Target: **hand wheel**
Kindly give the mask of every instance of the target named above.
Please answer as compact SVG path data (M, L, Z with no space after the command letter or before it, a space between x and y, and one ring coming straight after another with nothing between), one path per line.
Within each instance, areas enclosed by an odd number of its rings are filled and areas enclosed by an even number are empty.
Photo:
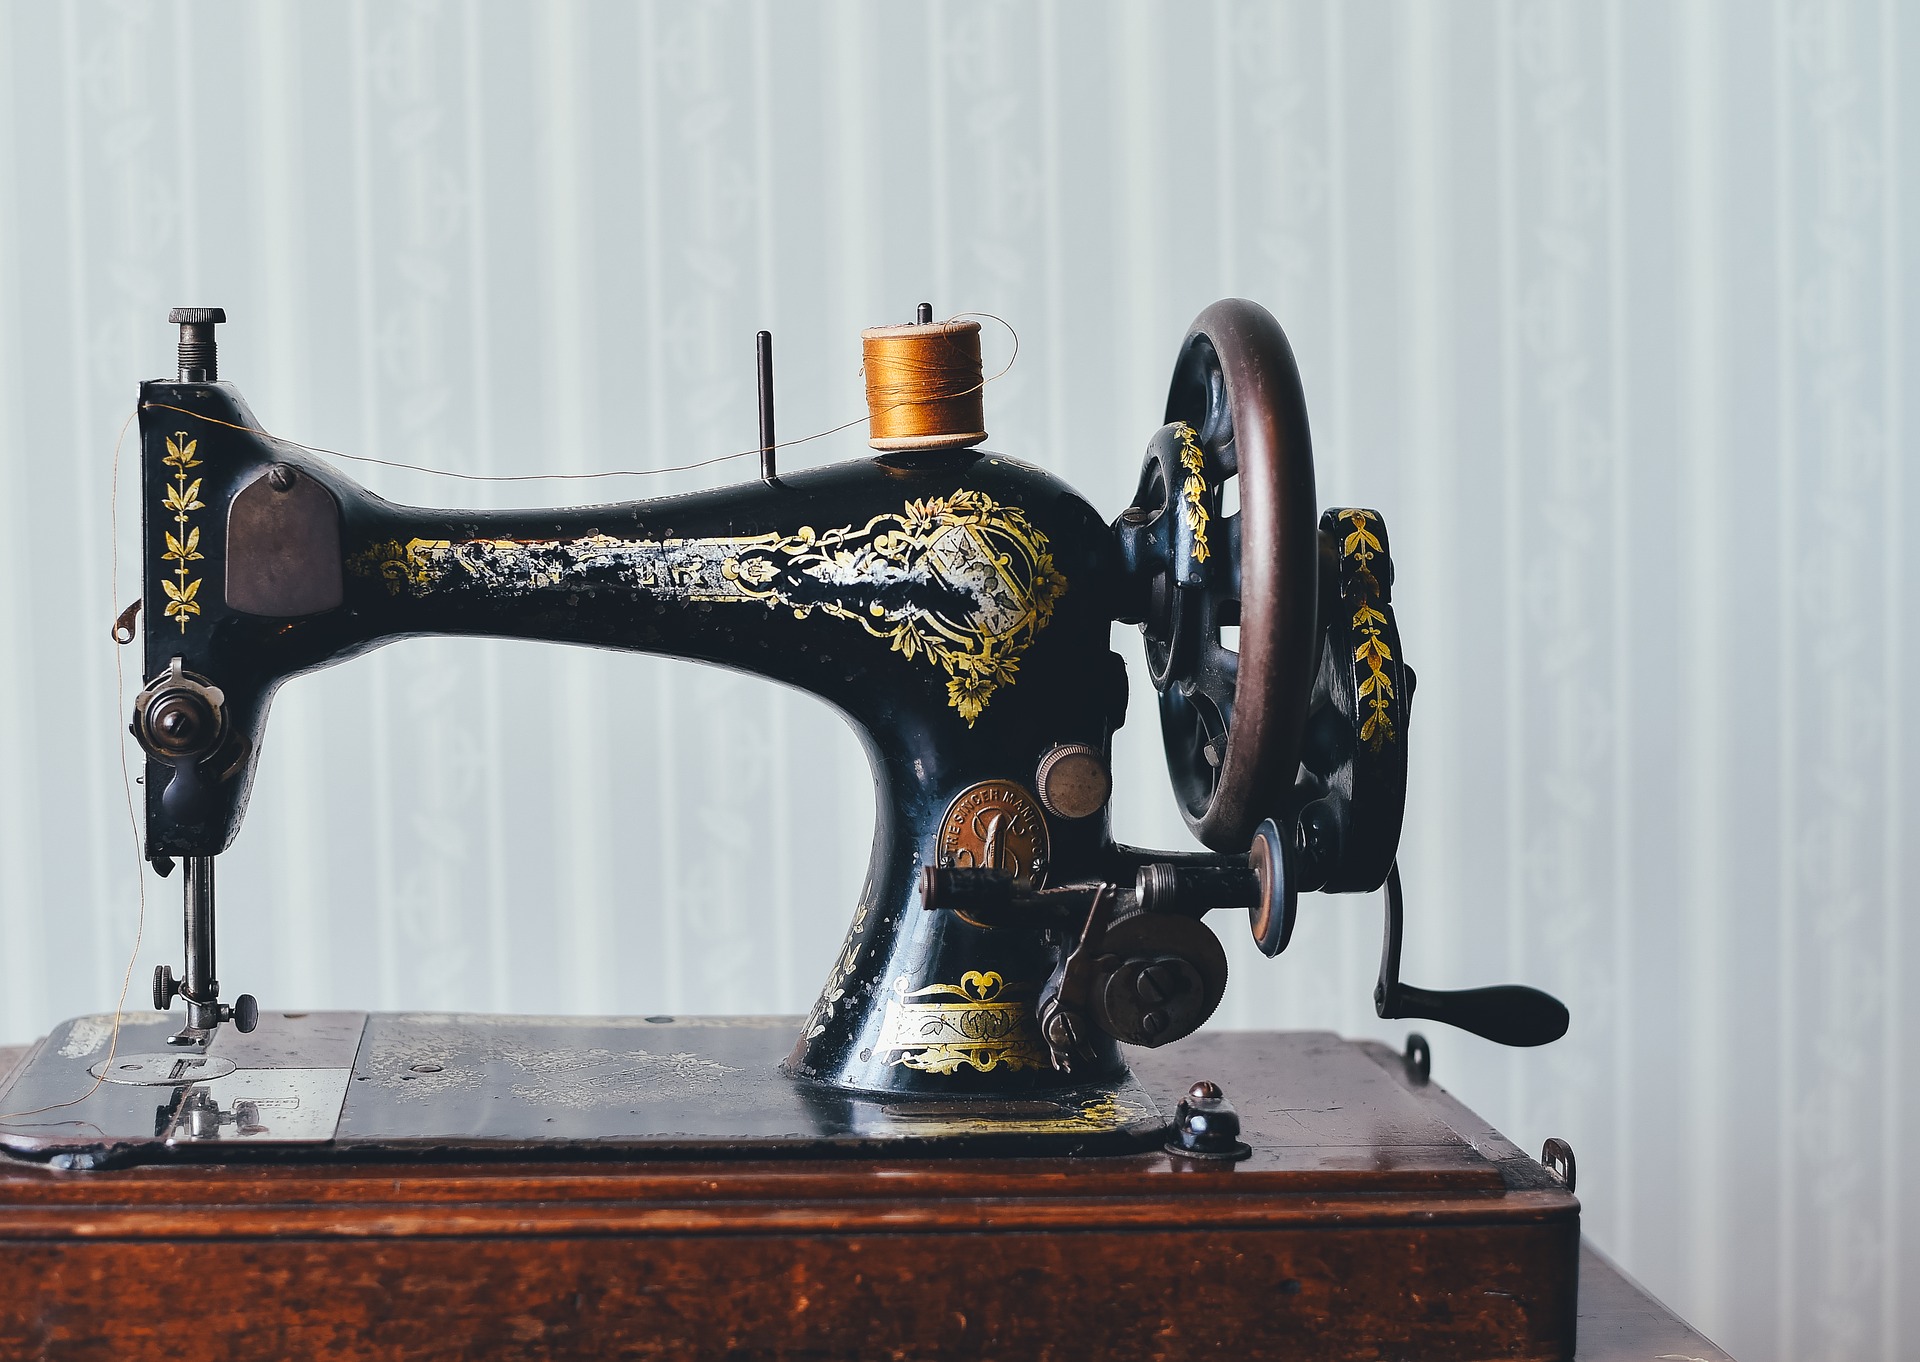
M1252 302L1230 298L1211 305L1197 318L1178 351L1163 427L1150 444L1138 495L1116 525L1126 554L1147 585L1139 607L1151 679L1159 693L1164 743L1177 801L1193 835L1217 852L1242 851L1263 819L1288 814L1316 663L1318 543L1310 437L1299 376L1287 338L1270 313ZM1225 514L1223 492L1236 479L1239 509ZM1223 643L1221 629L1238 626L1238 649Z

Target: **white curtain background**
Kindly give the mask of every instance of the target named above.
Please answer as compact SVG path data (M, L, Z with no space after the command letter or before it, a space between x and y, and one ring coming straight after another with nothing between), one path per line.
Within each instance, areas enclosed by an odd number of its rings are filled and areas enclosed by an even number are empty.
M117 753L135 664L107 628L138 587L131 558L113 567L112 453L139 379L171 372L170 305L223 305L222 368L272 430L328 448L473 472L540 472L676 464L754 443L752 332L773 330L784 436L861 416L857 331L912 312L992 311L1020 331L1019 361L987 394L992 446L1056 469L1110 515L1126 502L1186 324L1216 296L1259 299L1287 326L1310 394L1322 501L1380 507L1394 533L1404 646L1421 676L1407 832L1408 978L1430 987L1532 981L1569 1001L1574 1030L1552 1049L1515 1054L1433 1026L1436 1076L1525 1146L1570 1139L1591 1237L1742 1359L1913 1358L1920 1331L1920 1179L1899 1151L1914 1128L1920 932L1906 918L1913 854L1913 481L1904 466L1915 293L1918 13L1893 1L1732 3L624 4L18 3L0 7L0 568L18 588L0 593L0 1042L113 1003L134 937L138 872ZM868 850L871 786L856 740L822 705L755 680L660 660L520 644L414 641L289 686L276 706L251 815L221 870L222 982L273 1005L579 1012L802 1011L843 932ZM1401 1040L1371 1013L1378 902L1311 897L1291 952L1268 963L1225 921L1236 974L1216 1025L1314 1027ZM1135 665L1115 810L1127 840L1182 847L1133 631L1115 631ZM356 467L376 491L419 504L506 504L529 495ZM177 885L152 879L132 998L178 949ZM668 492L747 475L747 465L594 487L592 499ZM861 454L859 429L787 452L788 468ZM121 552L137 512L122 469Z

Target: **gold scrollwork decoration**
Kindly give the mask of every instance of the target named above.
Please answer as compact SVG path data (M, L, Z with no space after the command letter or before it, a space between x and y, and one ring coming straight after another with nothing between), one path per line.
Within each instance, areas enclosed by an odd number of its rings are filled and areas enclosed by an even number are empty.
M195 456L198 441L188 439L186 432L178 432L165 440L164 464L174 469L173 482L164 489L162 507L173 515L175 530L163 530L162 561L176 564L168 577L162 577L161 585L167 598L163 616L176 619L183 634L189 618L201 614L201 606L197 598L202 579L192 575L187 565L205 557L199 550L201 529L190 524L190 514L205 507L199 499L203 478L188 479L188 470L201 466Z
M1114 1132L1150 1116L1147 1108L1109 1092L1059 1103L1055 1114L1045 1115L1020 1113L960 1114L940 1106L931 1111L916 1111L911 1104L901 1103L888 1112L892 1120L920 1134L1088 1134Z
M370 546L347 560L351 572L382 581L391 594L423 595L471 586L501 595L577 590L596 572L662 600L751 603L790 608L802 620L814 612L851 622L908 659L923 657L946 673L948 702L971 727L999 688L1015 683L1022 655L1048 623L1068 583L1055 565L1047 537L1016 507L1004 506L977 490L962 489L945 496L907 502L902 511L881 514L858 526L741 537L633 540L598 534L570 540L392 540Z
M879 1048L888 1063L939 1074L951 1074L966 1066L980 1072L1048 1067L1049 1061L1023 996L1032 989L1008 985L997 971L968 971L957 984L936 983L910 990L905 976L896 981L883 1018Z
M1197 433L1191 425L1181 422L1176 424L1180 445L1180 463L1186 475L1180 492L1189 509L1188 513L1194 528L1194 558L1196 562L1205 562L1210 555L1207 533L1211 517L1207 502L1204 453L1198 442Z
M1343 537L1341 555L1357 564L1360 590L1352 626L1362 638L1354 653L1355 660L1365 664L1369 673L1357 683L1357 698L1367 704L1371 712L1362 725L1358 736L1376 751L1396 737L1391 717L1392 681L1385 665L1394 657L1381 632L1388 619L1378 607L1378 585L1370 567L1373 557L1382 551L1381 542L1369 527L1377 518L1373 513L1359 508L1339 511L1339 519L1353 526Z
M1106 1131L1119 1129L1146 1114L1139 1106L1123 1101L1115 1094L1108 1093L1081 1101L1075 1115L1027 1123L1027 1128L1039 1133L1072 1133L1080 1131Z

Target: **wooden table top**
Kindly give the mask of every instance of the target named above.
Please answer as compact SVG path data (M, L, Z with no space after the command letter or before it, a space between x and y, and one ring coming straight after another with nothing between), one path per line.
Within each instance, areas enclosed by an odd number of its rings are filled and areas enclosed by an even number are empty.
M1579 1332L1577 1362L1655 1362L1660 1359L1684 1359L1688 1362L1732 1362L1731 1358L1668 1309L1590 1243L1583 1243L1580 1255ZM1178 1085L1245 1046L1253 1037L1211 1032L1170 1050L1136 1054L1136 1070L1158 1090ZM0 1184L11 1182L22 1191L18 1178L46 1187L44 1169L0 1166ZM26 1056L31 1047L0 1047L0 1094L14 1067ZM1512 1147L1482 1122L1483 1148L1497 1158L1499 1149ZM292 1169L253 1170L274 1182L287 1176ZM1436 1089L1436 1093L1472 1122L1471 1114ZM230 1175L238 1169L207 1169L208 1173Z

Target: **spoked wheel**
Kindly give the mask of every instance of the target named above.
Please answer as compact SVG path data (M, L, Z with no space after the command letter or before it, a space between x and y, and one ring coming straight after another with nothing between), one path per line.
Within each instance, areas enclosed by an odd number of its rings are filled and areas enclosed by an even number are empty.
M1176 797L1193 835L1218 852L1244 852L1260 821L1286 813L1300 757L1301 738L1316 669L1318 542L1311 448L1304 398L1290 345L1271 313L1245 300L1222 300L1199 314L1177 356L1163 427L1150 443L1139 492L1118 525L1128 554L1152 570L1142 620L1150 677L1159 693L1164 742ZM1222 629L1238 627L1238 649L1223 640Z
M1287 949L1301 892L1388 889L1387 931L1375 1004L1381 1016L1439 1019L1511 1046L1544 1044L1566 1032L1567 1010L1549 995L1516 985L1441 994L1399 980L1403 909L1396 862L1406 791L1408 722L1415 678L1402 653L1393 603L1395 572L1384 517L1360 506L1316 513L1311 450L1301 385L1288 342L1270 313L1244 300L1223 300L1202 312L1177 355L1164 425L1150 441L1138 494L1114 526L1129 585L1115 616L1141 625L1176 797L1191 831L1231 870L1241 854L1254 884L1248 921L1258 949L1271 957ZM1170 916L1152 906L1165 893L1177 908L1179 871L1169 865L1141 870L1137 923ZM1237 648L1222 632L1237 627Z

